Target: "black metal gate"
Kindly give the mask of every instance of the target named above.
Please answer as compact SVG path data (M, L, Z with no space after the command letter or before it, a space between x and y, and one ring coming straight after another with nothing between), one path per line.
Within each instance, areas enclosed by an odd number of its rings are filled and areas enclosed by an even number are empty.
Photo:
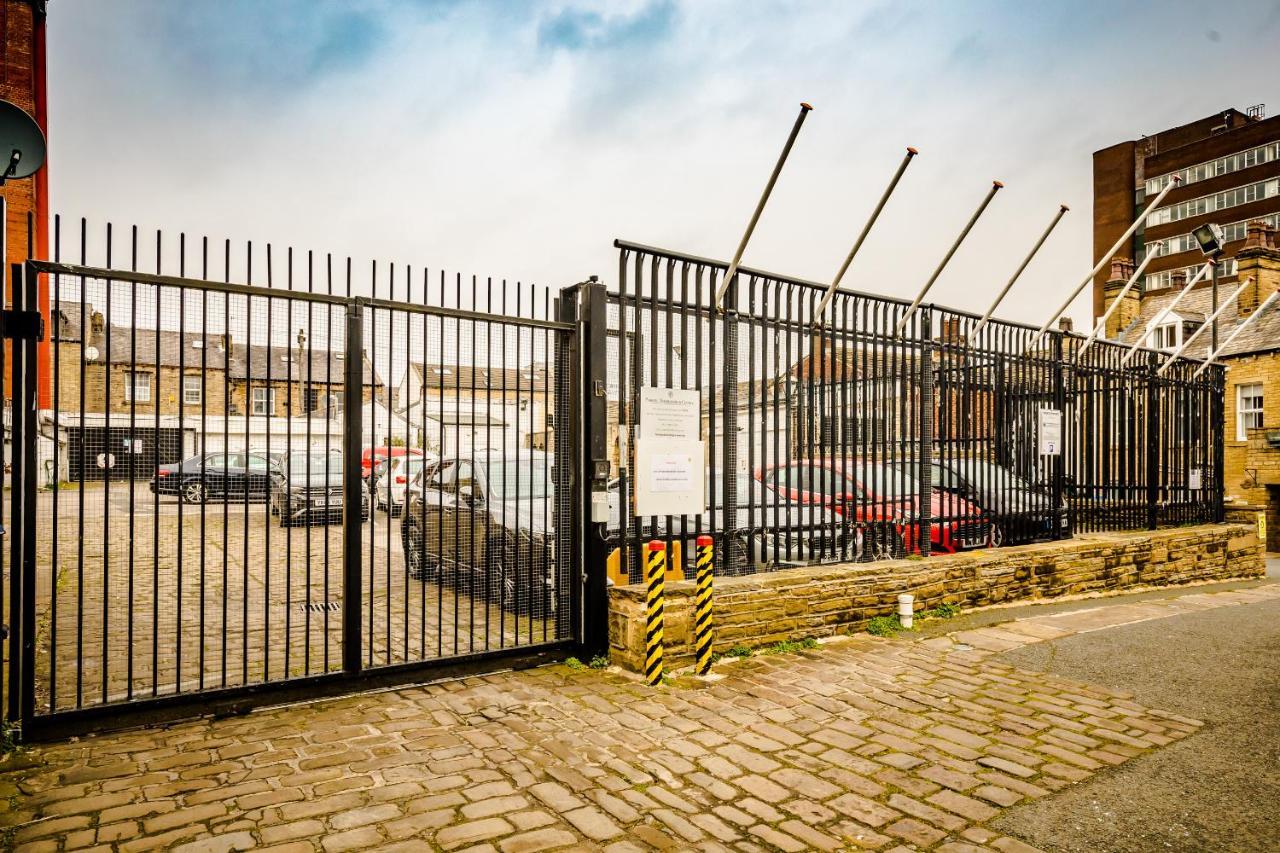
M176 715L240 708L268 697L309 696L423 677L544 660L578 643L582 637L580 557L575 547L577 439L569 428L578 409L576 287L559 294L518 284L373 263L364 278L344 259L245 246L235 259L230 246L154 238L154 272L139 272L138 234L132 232L126 270L113 265L111 229L104 264L90 266L84 225L75 251L64 250L58 226L54 259L14 267L15 325L34 308L37 278L45 276L52 298L49 402L37 403L34 335L18 336L10 366L14 399L9 610L8 713L28 738Z

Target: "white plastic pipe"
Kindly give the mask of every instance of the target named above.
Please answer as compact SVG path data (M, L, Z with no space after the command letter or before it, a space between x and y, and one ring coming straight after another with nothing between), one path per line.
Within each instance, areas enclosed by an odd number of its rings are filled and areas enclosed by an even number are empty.
M1124 367L1132 358L1138 349L1142 347L1150 333L1172 310L1181 300L1206 274L1214 265L1216 261L1210 260L1193 276L1171 302L1164 306L1146 325L1142 334L1133 344L1121 361L1120 367Z
M1280 297L1280 291L1274 291L1257 309L1235 328L1218 349L1211 354L1192 376L1197 379L1205 369L1215 362L1221 352L1251 324L1269 309Z
M1033 349L1049 328L1070 306L1088 284L1107 264L1124 243L1129 240L1149 214L1154 210L1171 190L1182 181L1175 175L1170 182L1146 207L1125 232L1072 292L1062 305L1039 329L1030 342L1028 349Z
M1228 305L1232 304L1243 290L1253 282L1252 277L1247 277L1226 300L1222 301L1218 307L1194 333L1184 340L1161 366L1157 371L1157 375L1162 375L1171 364L1207 329L1211 326L1224 311Z
M900 594L898 597L898 613L899 621L903 628L908 630L912 629L913 623L913 618L914 596L911 594Z
M1157 256L1149 252L1112 303L1097 322L1086 340L1077 353L1077 361L1091 345L1103 331L1107 322L1112 314L1117 310L1123 299L1141 277L1149 263Z

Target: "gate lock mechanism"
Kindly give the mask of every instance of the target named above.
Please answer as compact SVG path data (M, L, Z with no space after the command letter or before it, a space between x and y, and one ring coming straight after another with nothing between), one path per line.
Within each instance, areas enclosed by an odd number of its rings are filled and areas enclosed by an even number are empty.
M40 311L5 309L0 312L0 337L18 340L27 340L44 341L44 322Z

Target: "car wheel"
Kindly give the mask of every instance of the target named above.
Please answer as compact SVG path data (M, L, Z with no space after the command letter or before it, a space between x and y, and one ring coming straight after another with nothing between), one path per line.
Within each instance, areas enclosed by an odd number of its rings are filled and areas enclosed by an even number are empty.
M504 609L519 610L518 605L516 582L512 566L507 558L506 550L501 540L490 540L486 548L486 593L489 601L497 604Z
M902 537L899 532L888 526L883 525L864 528L859 557L860 561L883 561L897 558L903 555L904 550Z
M204 484L198 480L191 480L183 485L182 494L183 501L189 504L203 504L207 498L207 493Z

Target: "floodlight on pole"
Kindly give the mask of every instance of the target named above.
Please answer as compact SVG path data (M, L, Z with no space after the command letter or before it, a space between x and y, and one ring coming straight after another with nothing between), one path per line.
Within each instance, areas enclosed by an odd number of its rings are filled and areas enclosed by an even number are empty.
M714 297L714 306L716 311L722 311L722 299L735 276L748 242L757 224L792 148L807 114L813 109L810 104L801 102L799 114L784 145L783 149L749 222L723 280Z
M914 147L908 147L905 156L856 240L842 265L837 272L814 313L815 318L814 328L820 327L825 310L832 299L843 277L904 173L914 157L919 153Z
M895 329L895 336L900 336L910 318L918 308L925 296L929 291L995 195L1005 185L1000 181L995 179L989 192L953 243L951 247L910 306L900 319Z
M1119 293L1095 324L1089 335L1077 353L1077 361L1084 354L1103 331L1107 322L1112 314L1116 311L1124 298L1141 277L1149 263L1156 257L1156 253L1148 253L1141 263L1135 270Z
M1210 260L1192 277L1177 295L1148 321L1142 333L1127 352L1120 362L1120 367L1124 367L1142 345L1150 333L1154 329L1171 313L1173 309L1194 287L1217 262Z
M1129 240L1149 214L1154 210L1171 190L1181 182L1180 177L1174 176L1171 180L1144 209L1115 243L1100 259L1054 314L1050 316L1038 330L1028 345L1028 349L1033 348L1047 331L1070 306L1083 290L1108 263L1125 242Z
M1274 304L1280 299L1280 291L1275 291L1270 294L1259 307L1236 326L1220 347L1212 352L1195 372L1192 378L1198 378L1202 372L1215 362L1221 353L1250 325L1264 314Z
M971 347L975 342L981 330L987 325L995 310L1001 303L1016 281L1032 260L1069 208L1066 204L1061 204L1058 212L1020 265L1013 274L990 307L971 332L968 338L968 343Z
M1208 328L1217 320L1219 316L1253 281L1252 277L1247 277L1228 298L1228 299L1215 309L1208 319L1192 334L1179 345L1157 371L1157 375L1162 375L1169 366Z

